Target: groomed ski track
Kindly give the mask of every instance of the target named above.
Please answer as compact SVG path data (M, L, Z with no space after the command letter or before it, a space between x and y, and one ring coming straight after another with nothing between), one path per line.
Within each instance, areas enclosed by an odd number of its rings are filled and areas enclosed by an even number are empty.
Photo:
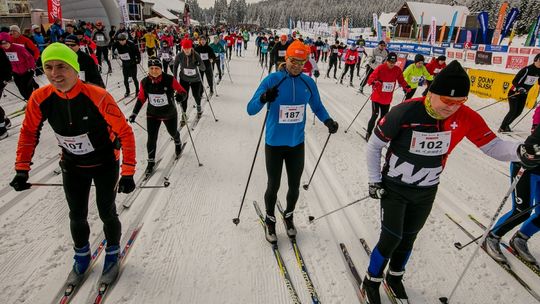
M120 279L106 299L106 303L210 303L218 300L223 303L290 303L290 298L258 223L251 202L256 199L262 203L266 182L263 146L260 150L239 225L231 223L238 209L264 115L249 117L246 112L246 105L259 83L260 70L252 41L244 57L233 56L230 64L233 84L226 73L211 102L219 122L214 121L203 97L205 112L192 135L203 167L198 167L185 127L181 130L182 139L189 142L170 179L170 188L142 190L131 207L121 212L124 239L129 236L127 230L144 210L142 218L145 224L130 254ZM320 63L321 73L318 84L322 99L329 112L340 124L340 129L331 139L308 192L302 189L295 216L299 236L298 241L315 287L322 303L358 303L353 284L340 253L339 242L345 243L360 275L364 274L368 261L358 240L364 237L373 248L379 233L379 202L369 199L312 224L308 224L307 215L319 216L367 194L367 176L365 161L366 142L354 132L367 124L371 111L368 103L347 135L343 132L367 97L324 78L327 64ZM0 144L2 167L0 177L0 303L49 303L62 285L71 266L72 254L67 205L61 187L40 187L20 193L12 191L8 184L12 177L18 126ZM457 241L468 241L467 237L443 215L449 212L472 230L481 233L466 217L473 213L486 224L509 186L508 165L490 159L465 140L450 156L432 213L419 237L405 276L405 284L414 303L435 303L440 296L447 296L472 252L473 246L458 252L452 245ZM482 252L477 258L454 298L452 303L536 303L526 291ZM52 173L58 166L58 148L50 127L45 123L29 181L59 183L62 177ZM309 179L327 134L327 128L318 121L312 126L313 115L308 111L306 117L306 161L302 184ZM277 225L280 249L302 303L311 301L282 224ZM162 125L158 145L164 158L148 185L163 184L162 173L173 153L173 145ZM137 180L146 166L146 132L132 124L137 144ZM95 288L103 263L102 257L72 303L84 303ZM108 77L108 90L118 101L124 92L121 72L117 62L112 61L114 73ZM504 102L479 112L495 130L508 107ZM89 218L92 246L102 229L91 191ZM0 101L8 114L21 108L22 103L6 92ZM514 262L520 274L540 292L540 285L536 276ZM470 96L469 106L475 109L492 101ZM540 258L540 243L534 237L530 242L531 251ZM284 170L279 197L284 203L287 184ZM531 126L529 115L515 130L526 130ZM134 105L120 102L120 107L128 117ZM119 212L126 194L119 194L116 199ZM144 108L136 120L145 127ZM398 103L404 95L397 89L393 100ZM15 93L19 92L11 82L6 88ZM14 125L23 120L22 116L11 120ZM46 80L42 75L37 82L44 84ZM194 102L190 92L189 109ZM355 76L354 83L357 88L359 81ZM382 300L388 302L381 289ZM139 68L139 81L143 77Z

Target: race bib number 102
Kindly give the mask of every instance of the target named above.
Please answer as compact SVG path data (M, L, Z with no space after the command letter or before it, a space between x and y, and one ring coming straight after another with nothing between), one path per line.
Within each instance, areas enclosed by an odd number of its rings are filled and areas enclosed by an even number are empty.
M446 154L449 150L451 138L451 131L438 132L432 133L428 133L413 131L409 152L414 154L428 156L440 156Z

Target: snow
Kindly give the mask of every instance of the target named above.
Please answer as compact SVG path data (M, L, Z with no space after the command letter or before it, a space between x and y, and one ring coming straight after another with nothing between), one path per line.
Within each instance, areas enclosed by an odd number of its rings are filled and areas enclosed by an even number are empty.
M237 214L264 117L263 113L253 117L247 116L246 105L258 85L261 74L251 42L245 57L230 60L232 83L226 73L218 89L219 96L211 100L218 122L213 121L207 102L203 117L192 134L202 166L198 166L194 151L184 127L181 136L188 144L172 175L170 188L142 190L130 209L123 209L122 202L128 195L118 194L117 205L123 227L123 244L134 228L144 223L140 235L134 243L121 277L107 299L109 303L291 303L271 250L264 237L252 205L254 199L262 205L265 187L264 150L260 149L238 227L231 222ZM322 99L329 112L340 124L341 129L332 136L308 191L302 189L295 216L299 233L298 242L322 303L358 303L353 283L340 252L339 243L344 242L362 276L369 261L357 239L364 237L373 248L379 235L379 204L371 198L310 224L306 218L310 215L317 217L367 195L367 175L365 161L365 142L355 131L361 132L371 114L366 106L348 134L343 133L367 97L324 77L327 66L320 62L321 74L318 84ZM0 158L3 164L0 173L0 303L49 303L61 287L72 264L72 248L67 207L62 189L58 187L40 187L22 192L14 192L8 185L14 174L13 166L19 127L14 127L0 146ZM436 303L438 298L449 294L475 247L457 251L452 244L457 241L464 243L470 241L444 214L450 214L475 234L483 232L468 220L467 215L473 214L487 224L508 188L508 164L489 159L466 140L451 153L432 213L419 236L405 276L405 284L414 303ZM518 283L481 251L460 286L452 303L532 303L536 302ZM60 183L62 178L53 174L60 150L49 127L46 123L35 155L30 180L36 182ZM306 130L306 161L302 184L308 181L328 133L325 126L308 115ZM295 287L303 304L311 301L283 227L278 224L279 246ZM162 184L166 164L172 157L174 148L165 130L161 127L158 155L164 158L149 184ZM72 303L87 303L97 283L103 263L102 257ZM146 165L146 134L139 126L133 125L137 144L137 180ZM101 226L93 193L90 198L89 221L92 233L89 239L94 247L101 239ZM499 103L479 112L495 130L508 109L506 103ZM108 80L108 91L118 100L124 93L121 73L117 62L113 61L114 72ZM510 256L513 267L539 293L539 278ZM1 103L8 114L19 109L23 104L6 91ZM468 103L474 110L493 101L471 95ZM530 240L531 251L540 258L540 247L537 237ZM530 115L514 129L527 132L531 122ZM284 173L279 198L285 202L286 177ZM128 116L134 104L124 105L121 101L120 106ZM397 89L394 100L401 101L404 94ZM11 82L6 89L19 94ZM142 111L137 120L144 126L144 116ZM38 80L43 86L47 81L41 75ZM13 119L14 126L22 121L20 117ZM383 303L389 303L383 293ZM503 211L511 207L509 201Z
M441 26L446 23L447 26L450 26L452 21L453 16L456 11L458 12L456 19L456 26L465 26L465 18L461 19L461 17L464 13L465 16L469 14L469 9L465 6L455 6L433 3L417 2L407 1L406 4L408 4L410 10L414 18L418 24L420 24L421 16L423 12L423 23L424 25L428 24L429 26L432 17L436 17L436 25Z

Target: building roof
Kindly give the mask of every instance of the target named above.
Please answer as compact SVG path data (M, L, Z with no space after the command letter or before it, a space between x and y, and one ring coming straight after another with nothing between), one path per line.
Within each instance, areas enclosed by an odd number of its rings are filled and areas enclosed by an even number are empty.
M164 18L171 20L176 20L180 18L174 14L169 11L172 10L183 12L185 3L184 1L176 0L145 0L142 2L150 3L154 3L154 6L152 7L152 11Z
M424 13L423 20L423 24L430 24L432 16L436 18L436 26L442 26L445 22L447 26L450 26L452 21L453 15L456 11L458 12L456 20L456 26L465 26L465 18L460 18L462 14L468 15L470 12L468 8L464 6L453 6L441 4L432 3L414 2L408 1L406 2L417 24L419 25L422 13ZM459 24L461 19L462 23L463 24Z
M378 16L379 23L380 21L381 26L385 27L386 26L392 26L392 24L390 24L390 22L392 19L396 14L397 13L381 13L379 17Z

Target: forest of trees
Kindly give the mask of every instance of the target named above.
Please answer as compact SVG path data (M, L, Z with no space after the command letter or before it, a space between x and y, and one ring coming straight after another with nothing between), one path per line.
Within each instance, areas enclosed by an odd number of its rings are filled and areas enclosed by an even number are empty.
M191 10L191 18L207 23L222 23L233 24L246 23L257 24L263 27L274 28L288 27L288 19L297 20L323 22L332 24L334 20L339 20L343 17L350 17L350 26L355 27L371 27L373 13L396 12L403 4L404 0L387 0L369 1L347 0L266 0L252 4L246 4L246 0L215 0L213 8L201 9L197 0L185 0ZM417 0L421 2L427 2L468 6L471 12L488 11L490 28L494 28L497 21L498 11L504 0ZM519 34L527 33L531 27L536 21L540 13L540 0L509 0L509 13L511 7L517 7L521 13L517 23L517 30Z

